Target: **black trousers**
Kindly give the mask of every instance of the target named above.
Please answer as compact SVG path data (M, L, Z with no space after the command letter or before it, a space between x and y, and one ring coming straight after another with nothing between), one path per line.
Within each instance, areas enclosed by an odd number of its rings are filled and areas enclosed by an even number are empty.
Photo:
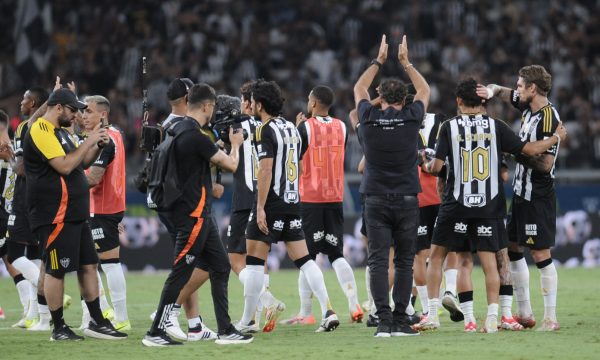
M396 194L389 194L385 195L367 195L365 201L365 216L368 238L368 261L371 289L377 311L376 314L383 323L406 320L406 308L410 299L412 284L412 269L415 253L415 244L419 219L418 200L416 196L408 196ZM395 252L394 260L395 272L395 278L392 296L395 304L393 315L389 303L388 264L390 247L394 246Z
M174 253L174 262L170 273L165 282L156 316L151 328L151 332L164 327L164 321L181 290L189 280L194 269L198 267L209 271L214 308L219 333L225 333L231 325L231 321L228 311L228 286L229 274L231 269L226 251L219 237L215 220L210 213L206 217L196 218L175 216L169 218L177 232Z

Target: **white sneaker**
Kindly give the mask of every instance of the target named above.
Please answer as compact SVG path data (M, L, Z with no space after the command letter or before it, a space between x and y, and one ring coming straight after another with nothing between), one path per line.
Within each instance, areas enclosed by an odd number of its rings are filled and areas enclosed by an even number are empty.
M190 341L200 341L198 340L210 341L218 339L218 334L207 327L207 326L201 323L196 327L188 329L187 340Z
M480 330L484 333L497 333L498 331L498 321L497 316L493 315L488 315L485 322L484 327Z
M173 308L168 315L165 321L164 326L165 330L169 336L179 340L187 340L188 338L187 333L183 332L180 326L178 319L181 309L179 308L177 309Z
M41 319L32 326L26 329L29 331L49 331L51 330L50 323L50 319L40 318Z
M26 328L25 323L26 320L25 317L22 317L18 322L12 325L12 328Z
M236 330L243 334L251 333L255 333L259 331L259 328L257 324L252 320L247 324L242 324L241 321L238 322L233 325L236 329Z
M317 328L315 332L328 332L333 331L340 325L339 320L336 314L333 310L328 310L325 317L321 322L320 326Z

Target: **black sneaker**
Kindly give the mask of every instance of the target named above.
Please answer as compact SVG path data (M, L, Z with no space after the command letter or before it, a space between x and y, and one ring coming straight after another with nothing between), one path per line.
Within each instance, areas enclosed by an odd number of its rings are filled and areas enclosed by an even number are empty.
M149 332L148 331L142 340L142 345L149 347L164 347L176 345L183 345L183 342L176 341L170 338L164 330L159 330L153 333Z
M458 299L450 291L446 291L442 299L442 304L445 309L450 313L450 319L454 322L459 322L464 320L464 315L462 312Z
M127 334L117 331L109 320L104 319L99 325L93 320L91 320L87 328L83 330L84 335L91 337L100 339L113 340L121 340L127 338Z
M373 315L369 314L368 317L366 324L367 327L377 327L379 324L379 318Z
M73 332L70 327L65 324L61 328L55 329L57 328L53 329L50 341L65 341L63 340L79 341L84 340L84 337L78 335Z
M391 336L391 324L387 322L379 322L377 329L374 335L374 337L381 337L386 338Z
M409 325L419 324L421 317L419 313L416 313L412 315L407 315L406 320L405 318L405 323L407 323Z
M395 322L391 327L390 335L393 337L408 336L413 336L420 335L420 333L412 328L409 324L405 323L399 323Z
M252 343L253 339L252 335L244 334L240 333L232 324L226 333L218 335L218 339L214 343L222 345L239 344L245 344Z

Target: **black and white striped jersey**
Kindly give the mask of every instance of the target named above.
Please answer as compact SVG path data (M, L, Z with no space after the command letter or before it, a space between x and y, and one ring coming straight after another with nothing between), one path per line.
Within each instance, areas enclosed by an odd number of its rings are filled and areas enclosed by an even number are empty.
M505 123L482 114L460 115L448 120L442 124L436 146L436 158L447 162L447 181L440 211L445 216L456 218L500 218L505 215L506 209L504 190L502 185L501 174L502 152L519 154L525 144L511 130Z
M250 119L241 122L241 127L248 133L248 137L242 144L239 151L239 164L234 174L234 186L232 200L232 212L240 210L244 210L251 209L254 201L254 194L258 172L258 160L255 145L255 137L256 129L261 123L250 116Z
M427 148L434 149L440 126L444 121L446 117L442 114L426 113L425 117L423 120L421 128L419 131L418 148L423 149Z
M255 137L257 154L259 161L268 158L273 158L272 177L270 187L265 206L265 211L271 211L286 214L297 214L300 210L299 177L299 164L302 156L301 151L302 143L300 135L297 129L293 123L280 117L276 117L264 122L261 126L257 128Z
M0 218L7 219L9 214L12 210L12 204L15 191L16 178L16 174L13 172L11 163L0 159L0 189L1 193L0 202ZM0 234L0 238L4 237L5 234Z
M522 141L531 142L545 139L552 136L556 130L559 124L560 118L558 113L554 106L550 103L536 112L532 112L529 106L521 104L517 92L513 91L511 95L511 101L514 106L522 111L521 124L519 135ZM551 196L554 194L554 164L550 173L539 172L532 169L523 164L517 163L513 181L513 188L514 194L530 202L533 198ZM555 162L559 147L559 143L543 153L554 156Z

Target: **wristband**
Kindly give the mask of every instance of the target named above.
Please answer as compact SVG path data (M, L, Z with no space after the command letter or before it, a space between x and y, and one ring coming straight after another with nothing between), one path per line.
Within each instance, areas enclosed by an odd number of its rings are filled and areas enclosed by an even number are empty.
M382 63L380 63L377 59L373 59L370 63L370 65L375 65L379 67L380 69L382 65Z
M557 144L560 144L561 139L559 135L556 133L554 133L553 136L555 136L557 139Z
M494 91L491 89L487 87L486 88L487 94L487 98L488 100L492 98L494 95Z

